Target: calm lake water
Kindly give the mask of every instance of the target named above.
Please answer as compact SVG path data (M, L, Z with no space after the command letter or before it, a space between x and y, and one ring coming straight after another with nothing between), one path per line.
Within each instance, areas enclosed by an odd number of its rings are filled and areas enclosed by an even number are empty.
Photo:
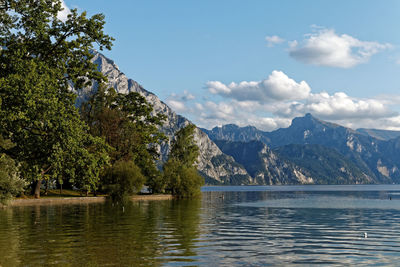
M396 185L366 186L284 186L204 187L202 199L194 200L139 202L130 203L123 208L110 203L102 204L35 206L0 209L0 266L41 266L45 265L68 266L244 266L324 264L342 266L383 265L398 266L400 261L400 186Z

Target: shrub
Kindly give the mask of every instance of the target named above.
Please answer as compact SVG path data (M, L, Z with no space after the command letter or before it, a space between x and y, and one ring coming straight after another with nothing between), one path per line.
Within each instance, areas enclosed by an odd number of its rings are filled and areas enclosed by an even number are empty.
M12 197L20 195L24 191L24 187L28 184L21 178L19 174L18 169L14 161L9 157L4 154L0 154L0 204L6 204Z
M145 182L145 178L142 174L139 167L131 161L117 161L113 166L108 169L105 175L104 180L104 186L107 191L110 195L113 200L119 201L123 201L127 200L130 195L135 194L140 191Z

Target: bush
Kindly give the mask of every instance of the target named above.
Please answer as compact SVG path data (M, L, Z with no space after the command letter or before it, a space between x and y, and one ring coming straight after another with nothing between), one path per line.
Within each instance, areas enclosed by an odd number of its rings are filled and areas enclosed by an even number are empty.
M204 185L204 178L200 176L196 168L194 167L191 167L187 168L182 168L180 172L181 177L185 178L181 180L181 184L180 189L181 191L179 195L183 197L196 197L200 195L201 195L201 186Z
M14 160L4 154L0 154L0 204L6 204L12 197L20 195L24 191L24 187L28 184L22 179L20 177L17 166L15 164Z
M113 166L109 168L105 175L104 180L104 186L107 191L110 195L113 200L119 201L123 201L127 200L129 196L138 193L144 185L145 179L140 170L140 168L131 161L117 161Z
M188 198L195 197L201 194L200 188L204 183L204 178L200 176L196 168L192 166L193 167L182 166L179 161L173 160L169 160L164 166L164 179L167 183L167 190L171 192L175 196L184 198Z

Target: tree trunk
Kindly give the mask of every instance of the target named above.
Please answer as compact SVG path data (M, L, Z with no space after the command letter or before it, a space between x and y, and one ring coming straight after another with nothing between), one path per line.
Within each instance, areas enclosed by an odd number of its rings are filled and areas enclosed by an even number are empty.
M46 186L44 195L48 196L46 195L48 195L49 185L49 180L46 180Z
M40 190L42 182L42 179L40 179L36 181L34 185L34 197L38 199L40 198Z

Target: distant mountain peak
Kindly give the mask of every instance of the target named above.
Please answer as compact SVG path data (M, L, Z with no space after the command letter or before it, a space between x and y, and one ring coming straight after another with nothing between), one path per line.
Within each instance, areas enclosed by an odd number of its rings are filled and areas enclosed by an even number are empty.
M225 129L230 129L234 130L239 128L239 126L235 124L227 124L225 125L224 125L220 128ZM218 126L217 128L219 128Z
M290 127L300 127L309 128L315 126L316 124L320 124L323 122L313 116L312 115L311 113L307 113L305 116L301 117L296 117L293 119Z
M321 128L321 129L329 127L330 128L335 128L339 127L346 128L346 127L333 123L321 120L320 119L315 117L310 113L306 113L303 117L295 117L292 121L291 126L288 128L301 128L306 130L309 129ZM348 130L353 131L352 129L348 128L347 127Z

